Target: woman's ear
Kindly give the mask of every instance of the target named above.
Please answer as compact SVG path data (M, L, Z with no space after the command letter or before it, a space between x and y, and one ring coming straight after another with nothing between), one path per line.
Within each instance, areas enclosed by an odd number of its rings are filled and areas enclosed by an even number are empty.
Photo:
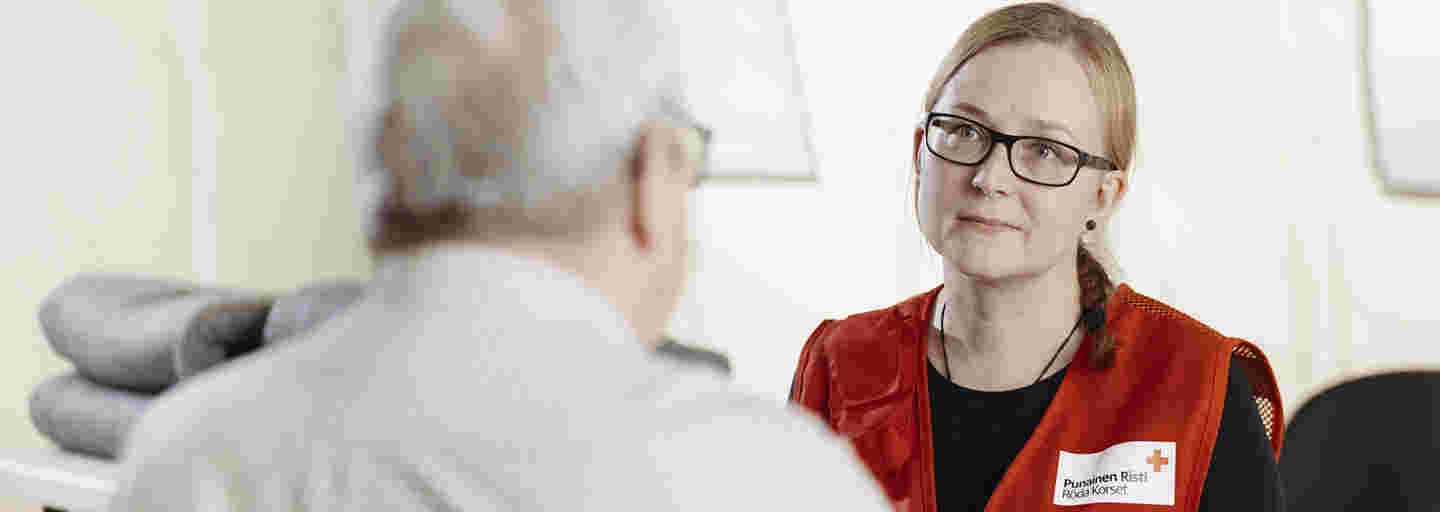
M1107 171L1102 177L1097 192L1097 207L1096 218L1104 220L1108 220L1123 199L1128 189L1128 175L1126 171L1118 170Z

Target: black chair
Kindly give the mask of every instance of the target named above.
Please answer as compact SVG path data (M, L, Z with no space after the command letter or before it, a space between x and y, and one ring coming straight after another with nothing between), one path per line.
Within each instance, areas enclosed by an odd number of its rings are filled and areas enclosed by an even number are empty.
M1343 383L1319 394L1303 405L1289 424L1280 459L1280 469L1288 510L1325 512L1333 510L1418 511L1440 510L1440 420L1440 371L1379 374Z

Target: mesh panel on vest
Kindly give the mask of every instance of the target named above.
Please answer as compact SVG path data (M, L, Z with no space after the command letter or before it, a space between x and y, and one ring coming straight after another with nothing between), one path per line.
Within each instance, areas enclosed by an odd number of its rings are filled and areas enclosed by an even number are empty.
M1232 351L1232 361L1251 377L1252 397L1256 403L1267 436L1274 444L1276 435L1277 412L1274 397L1279 393L1267 379L1260 379L1262 375L1269 375L1266 371L1258 366L1264 364L1257 353L1246 344L1240 344ZM1121 295L1120 299L1128 305L1148 314L1163 318L1180 320L1218 338L1225 338L1220 333L1186 315L1152 299L1134 293Z
M1263 389L1269 384L1259 381L1252 377L1253 398L1256 404L1268 438L1273 441L1275 434L1275 421L1276 415L1275 402L1271 397L1274 390ZM1231 355L1247 363L1259 364L1258 355L1249 345L1237 345ZM1255 371L1250 373L1255 376Z

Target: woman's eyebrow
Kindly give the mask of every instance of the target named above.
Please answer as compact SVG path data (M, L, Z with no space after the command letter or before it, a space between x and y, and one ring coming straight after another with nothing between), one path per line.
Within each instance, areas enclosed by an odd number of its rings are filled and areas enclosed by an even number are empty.
M1078 140L1070 129L1062 122L1033 118L1025 121L1027 128L1032 131L1017 135L1035 135L1041 132L1048 132L1052 134L1064 134L1070 143L1074 143ZM978 121L993 122L985 110L973 104L965 102L955 102L947 106L947 110L975 118Z
M1034 118L1025 120L1025 125L1031 130L1057 132L1067 135L1071 140L1075 139L1073 132L1063 123L1056 121ZM965 102L955 102L947 106L947 110L972 117L982 121L993 121L985 110L973 104Z
M1027 123L1031 126L1041 131L1046 131L1058 133L1063 133L1071 142L1078 141L1073 133L1062 123L1054 121L1036 119L1032 119Z
M972 104L963 102L951 103L947 108L950 111L971 116L978 118L977 120L989 120L988 114L982 109Z

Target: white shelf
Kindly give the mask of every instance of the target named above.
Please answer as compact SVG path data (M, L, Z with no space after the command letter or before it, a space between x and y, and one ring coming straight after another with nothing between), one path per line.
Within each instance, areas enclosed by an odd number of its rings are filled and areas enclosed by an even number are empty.
M52 450L37 449L33 450L0 453L0 494L36 504L64 509L68 512L80 512L103 511L115 492L120 471L118 463Z

